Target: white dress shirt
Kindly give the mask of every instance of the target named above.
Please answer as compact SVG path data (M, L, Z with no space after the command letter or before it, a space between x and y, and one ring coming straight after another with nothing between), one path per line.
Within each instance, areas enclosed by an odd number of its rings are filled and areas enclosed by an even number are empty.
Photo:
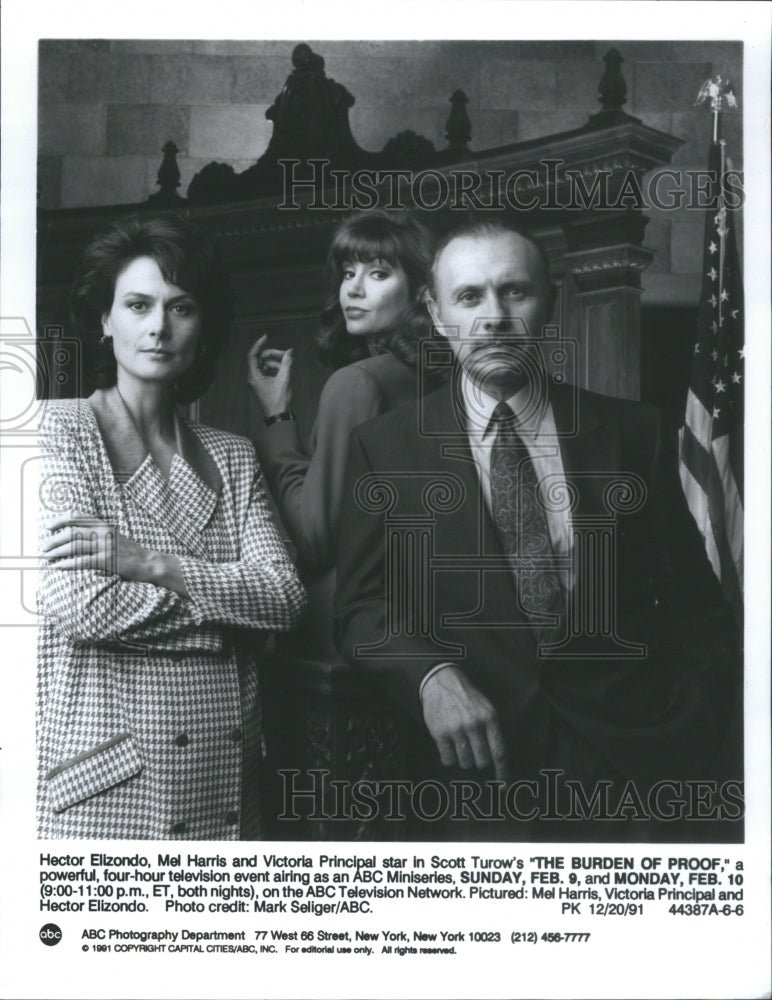
M530 387L525 387L504 401L509 405L514 414L516 431L529 453L538 483L554 553L557 557L568 556L571 550L571 516L566 503L567 491L559 441L552 407L549 401L533 401ZM491 424L491 418L499 400L484 393L464 373L460 382L466 417L466 427L470 446L487 506L491 512L490 486L490 467L491 449L496 437L497 427Z

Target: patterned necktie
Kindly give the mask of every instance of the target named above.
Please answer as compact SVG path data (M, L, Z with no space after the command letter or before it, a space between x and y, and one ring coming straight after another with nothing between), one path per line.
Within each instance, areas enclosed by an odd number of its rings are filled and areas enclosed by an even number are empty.
M528 617L538 641L543 644L556 642L562 635L563 593L554 562L554 557L545 510L539 494L537 477L529 452L515 429L513 412L507 403L500 402L494 411L491 424L497 426L496 437L491 449L490 466L491 513L504 550L508 556L515 576L521 607Z

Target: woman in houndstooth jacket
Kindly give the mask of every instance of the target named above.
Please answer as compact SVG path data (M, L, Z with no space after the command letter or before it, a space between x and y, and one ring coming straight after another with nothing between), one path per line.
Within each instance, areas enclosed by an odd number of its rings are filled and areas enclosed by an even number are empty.
M119 222L99 235L88 248L72 297L73 317L84 339L101 337L95 369L98 388L89 398L48 403L43 428L43 568L39 597L41 619L38 676L39 834L45 838L254 839L260 836L258 780L262 741L256 666L257 631L292 629L302 611L306 597L271 519L250 442L178 417L174 404L193 401L207 388L233 312L230 283L214 245L190 223L172 217Z

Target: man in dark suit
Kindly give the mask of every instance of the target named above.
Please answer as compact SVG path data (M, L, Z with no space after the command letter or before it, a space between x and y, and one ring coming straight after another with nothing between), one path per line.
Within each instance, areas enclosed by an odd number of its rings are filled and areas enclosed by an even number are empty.
M504 825L510 838L513 819L526 838L562 839L552 818L570 817L594 839L648 839L659 823L672 835L682 819L737 820L739 790L713 781L736 686L737 658L730 618L680 489L673 441L659 412L645 405L581 391L547 376L542 332L554 304L546 257L533 238L501 221L467 222L442 241L435 255L428 307L455 358L449 384L415 408L404 407L356 429L352 441L338 568L335 632L342 655L373 678L431 742L440 761L435 769L424 759L421 775L496 777L505 793ZM479 803L455 814L484 815Z

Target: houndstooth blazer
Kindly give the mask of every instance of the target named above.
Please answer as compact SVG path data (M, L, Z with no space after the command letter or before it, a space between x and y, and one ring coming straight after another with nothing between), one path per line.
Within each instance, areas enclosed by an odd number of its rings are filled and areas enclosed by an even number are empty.
M190 598L148 583L130 582L108 573L43 567L38 598L40 616L38 674L39 835L46 838L249 839L259 836L259 807L252 790L262 747L255 650L260 643L252 630L290 630L302 611L306 598L269 513L250 442L190 421L178 420L178 448L167 481L153 461L116 389L97 391L90 399L49 402L43 426L42 532L55 515L70 509L110 522L124 535L146 547L178 556Z

